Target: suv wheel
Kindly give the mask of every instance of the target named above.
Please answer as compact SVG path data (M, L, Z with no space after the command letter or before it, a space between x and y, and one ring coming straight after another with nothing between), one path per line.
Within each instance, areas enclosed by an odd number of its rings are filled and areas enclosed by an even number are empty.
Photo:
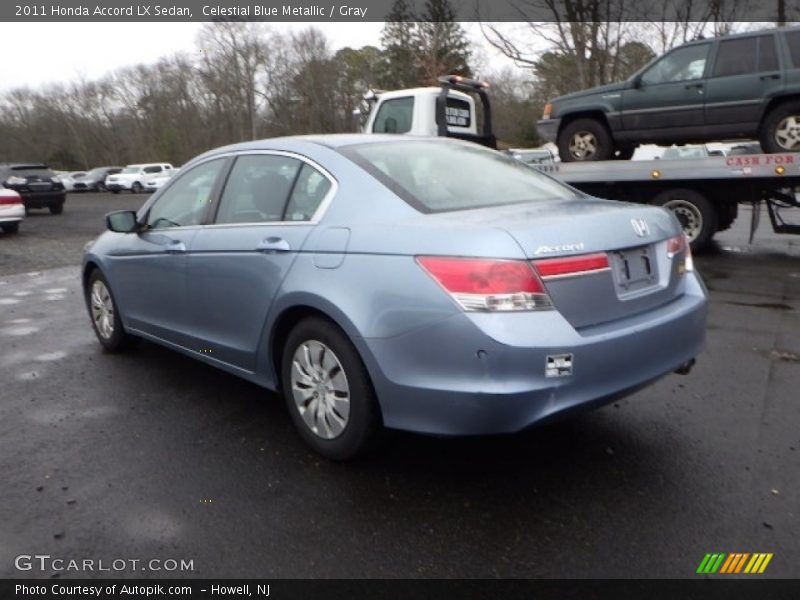
M10 234L17 233L19 229L19 222L15 222L11 223L3 223L0 227L5 234Z
M142 185L137 181L132 184L131 188L131 192L135 194L138 194L142 192Z
M51 214L56 215L62 214L64 205L63 202L59 202L61 203L53 204L48 207Z
M281 367L283 393L294 424L306 443L323 456L335 460L346 460L354 458L369 449L377 439L382 429L382 422L377 401L365 367L356 349L344 333L330 321L315 317L306 319L297 324L289 335L283 350Z
M615 151L612 138L604 124L590 118L586 118L573 121L567 124L559 134L557 143L561 160L565 162L596 161L612 159Z
M718 229L718 216L713 204L705 197L697 192L687 189L674 189L661 192L653 200L653 204L669 209L675 215L688 239L693 251L697 251L703 248L711 239Z
M762 123L759 134L760 141L763 151L767 153L796 152L800 151L800 102L788 102L777 107L768 113Z

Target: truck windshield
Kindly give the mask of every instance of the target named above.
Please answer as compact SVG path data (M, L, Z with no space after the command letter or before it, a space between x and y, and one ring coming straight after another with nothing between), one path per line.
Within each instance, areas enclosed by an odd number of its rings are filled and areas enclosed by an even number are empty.
M512 158L471 143L440 139L425 141L417 140L359 144L339 148L340 152L367 171L420 212L429 213L462 210L499 205L579 198L579 192L531 168Z

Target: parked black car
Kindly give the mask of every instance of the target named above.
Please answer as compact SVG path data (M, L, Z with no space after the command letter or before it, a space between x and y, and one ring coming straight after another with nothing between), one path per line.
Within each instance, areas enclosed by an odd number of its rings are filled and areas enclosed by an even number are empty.
M547 104L537 127L541 135L558 143L561 161L586 161L630 158L639 143L697 143L745 138L758 139L765 153L800 152L800 27L747 33L713 39L697 40L676 48L651 62L625 82L607 85L562 96Z
M48 208L52 214L62 214L66 196L63 184L58 180L53 172L45 163L16 163L14 164L0 164L0 182L4 186L17 192L22 198L26 211L35 208Z
M97 192L106 191L105 180L108 175L116 174L122 171L123 167L105 167L97 167L88 172L85 176L75 180L73 191L95 191Z

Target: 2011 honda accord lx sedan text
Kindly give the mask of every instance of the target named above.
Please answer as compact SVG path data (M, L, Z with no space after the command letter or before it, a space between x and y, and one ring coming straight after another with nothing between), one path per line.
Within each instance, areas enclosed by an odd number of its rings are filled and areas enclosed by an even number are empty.
M497 152L467 142L438 138L342 135L270 139L220 148L197 157L137 211L120 211L107 215L108 230L87 249L83 267L85 297L96 335L107 351L123 350L139 337L160 343L272 390L282 390L292 417L303 438L318 452L333 459L350 459L368 448L384 427L440 435L512 433L569 411L602 405L674 371L687 372L703 345L708 300L679 224L665 209L592 198Z

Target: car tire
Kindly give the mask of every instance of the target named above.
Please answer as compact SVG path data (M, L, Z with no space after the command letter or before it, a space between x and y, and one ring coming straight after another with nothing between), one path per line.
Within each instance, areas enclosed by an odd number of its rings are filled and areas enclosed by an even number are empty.
M114 189L110 191L114 194L119 194L120 190L118 189Z
M143 189L141 184L138 182L134 182L131 187L131 191L133 194L137 194L141 193Z
M759 139L762 150L766 153L800 152L800 102L793 101L781 104L769 112L764 118L759 129Z
M717 212L712 202L695 190L677 188L660 192L653 200L653 204L666 208L672 211L678 219L684 232L688 238L693 251L702 250L710 241L718 229L718 217Z
M5 223L0 226L4 234L13 234L19 232L19 222L15 222L13 223Z
M116 302L106 279L99 269L95 269L89 276L85 290L86 302L93 329L100 343L106 351L114 353L125 351L135 346L140 339L127 333L124 328L118 311Z
M566 125L559 134L557 143L560 157L563 162L581 162L607 160L612 158L615 153L613 140L608 130L604 124L594 119L589 118L575 119Z
M321 455L335 461L349 460L365 453L376 444L383 429L379 406L366 368L353 344L337 326L324 318L312 317L300 321L289 334L283 349L281 364L281 380L286 404L296 428L305 442Z
M63 213L64 203L62 202L60 203L51 205L48 207L51 214L55 215L59 215Z
M96 184L94 191L97 192L102 193L107 191L105 186L104 183L100 182Z

